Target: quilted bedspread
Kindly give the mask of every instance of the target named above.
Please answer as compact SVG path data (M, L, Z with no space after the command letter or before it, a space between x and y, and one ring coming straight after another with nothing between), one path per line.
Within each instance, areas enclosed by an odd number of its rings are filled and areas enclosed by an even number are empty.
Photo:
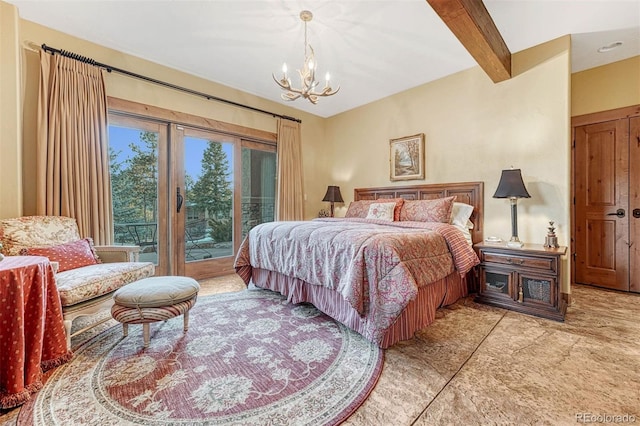
M416 295L419 287L440 279L457 270L462 276L478 262L478 258L459 230L447 224L416 222L391 222L365 219L323 218L309 221L269 222L253 228L243 242L234 267L248 284L252 267L274 271L303 280L311 284L327 287L337 292L362 316L375 315L378 328L388 327Z

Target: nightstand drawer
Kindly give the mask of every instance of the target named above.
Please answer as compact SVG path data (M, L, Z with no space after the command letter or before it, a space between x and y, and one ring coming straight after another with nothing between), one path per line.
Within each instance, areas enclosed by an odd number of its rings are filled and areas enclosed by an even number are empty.
M488 252L482 251L481 261L484 263L491 263L515 266L527 268L537 269L554 272L557 272L557 258L553 257L532 257L509 254L505 254L493 252Z

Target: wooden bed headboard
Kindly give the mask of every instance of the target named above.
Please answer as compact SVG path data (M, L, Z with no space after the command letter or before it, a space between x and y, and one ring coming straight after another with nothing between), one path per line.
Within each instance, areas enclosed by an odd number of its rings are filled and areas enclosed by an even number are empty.
M354 189L354 200L366 200L396 198L403 198L407 200L416 200L441 198L451 196L456 196L456 201L472 205L474 210L470 220L474 223L474 227L471 232L473 242L476 243L483 241L483 224L484 186L483 182L465 182L460 183L422 184L423 185L400 186L369 188L358 188Z

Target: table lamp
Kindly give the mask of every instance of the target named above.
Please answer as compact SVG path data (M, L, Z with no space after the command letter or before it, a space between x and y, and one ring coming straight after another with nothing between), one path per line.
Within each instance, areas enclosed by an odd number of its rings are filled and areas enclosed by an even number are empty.
M517 220L517 198L530 198L530 195L526 189L522 178L520 169L510 169L508 170L502 170L501 178L493 198L509 198L511 205L511 213L512 235L510 240L507 244L507 246L520 248L524 244L518 239Z
M344 202L340 192L339 186L328 186L326 193L322 201L330 202L330 217L334 217L334 202Z

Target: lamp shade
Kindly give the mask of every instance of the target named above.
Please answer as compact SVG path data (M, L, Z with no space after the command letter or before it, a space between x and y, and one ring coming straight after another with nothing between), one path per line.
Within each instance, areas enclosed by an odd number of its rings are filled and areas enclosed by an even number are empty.
M530 198L530 195L525 187L522 177L520 169L510 169L508 170L502 170L501 177L493 198Z
M339 186L328 186L326 193L322 201L329 202L344 202L340 192L340 190Z

